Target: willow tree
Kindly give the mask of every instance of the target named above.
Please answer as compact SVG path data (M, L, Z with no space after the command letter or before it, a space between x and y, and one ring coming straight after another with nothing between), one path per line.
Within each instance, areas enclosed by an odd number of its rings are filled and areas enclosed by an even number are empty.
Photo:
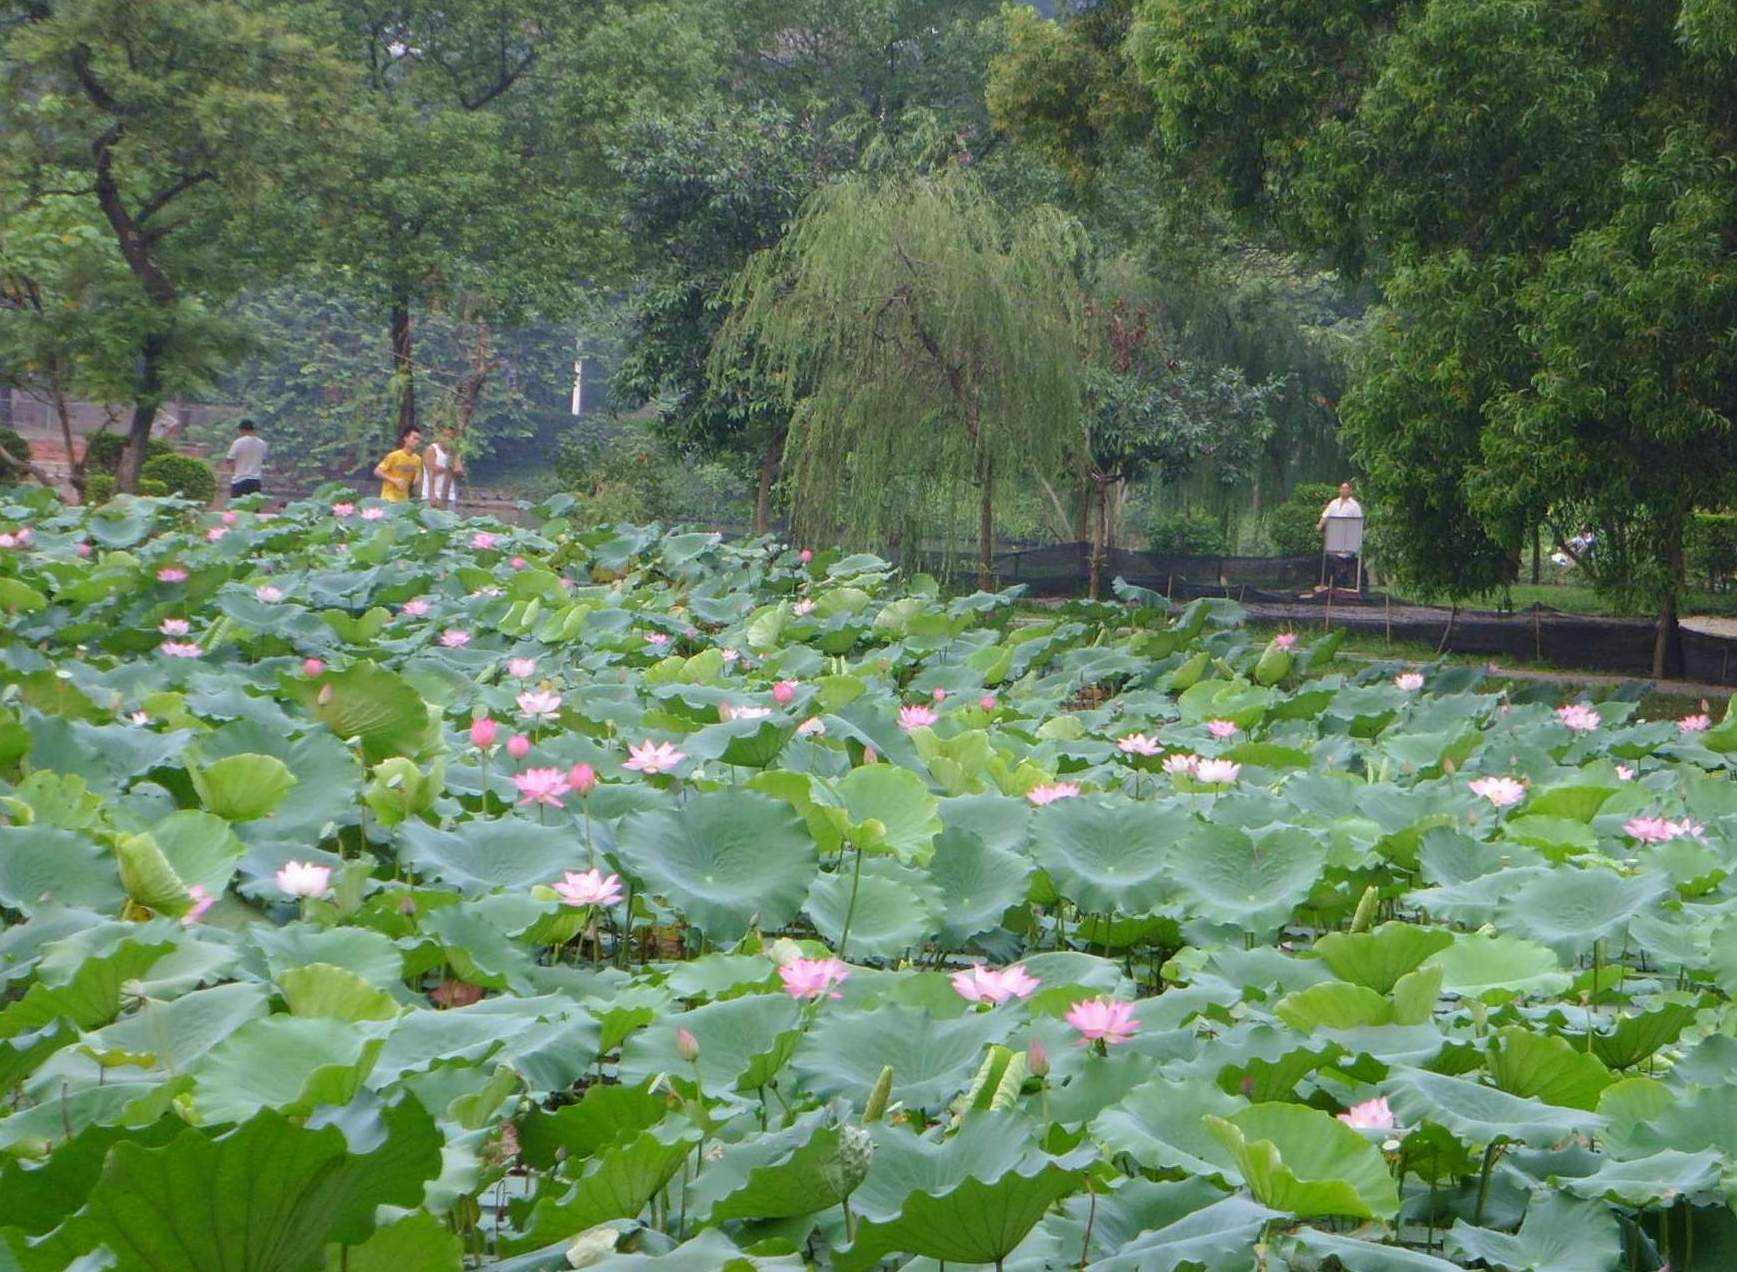
M1010 215L957 164L919 177L855 176L814 192L779 245L755 255L726 290L733 311L714 346L707 374L719 383L748 363L780 387L792 412L784 459L795 530L800 537L837 533L864 545L884 545L894 524L894 490L907 489L932 505L975 486L979 509L979 586L990 585L995 494L1026 469L1073 468L1081 397L1083 233L1073 220L1047 207Z

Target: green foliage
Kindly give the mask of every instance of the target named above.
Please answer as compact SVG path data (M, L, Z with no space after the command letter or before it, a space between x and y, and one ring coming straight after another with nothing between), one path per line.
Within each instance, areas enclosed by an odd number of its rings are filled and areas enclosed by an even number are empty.
M1263 519L1263 527L1274 552L1277 556L1298 556L1319 554L1322 543L1321 532L1316 528L1323 508L1337 496L1337 485L1333 483L1302 483L1295 487L1285 501L1267 510Z
M106 431L91 435L85 442L83 458L88 473L114 475L118 470L126 443L125 435ZM154 438L148 444L145 457L145 463L164 457L177 454L167 442Z
M1733 575L1737 573L1737 512L1696 513L1688 528L1685 546L1687 569L1711 591L1723 591L1731 585Z
M0 429L0 449L22 462L15 465L0 455L0 481L16 481L25 476L28 470L22 465L30 460L31 448L24 438L15 432L8 429Z
M86 504L93 506L104 504L110 500L115 492L115 478L112 474L98 472L87 475L84 494Z
M1177 555L1223 555L1231 549L1222 521L1193 511L1178 511L1159 516L1148 523L1145 529L1148 550L1154 553Z
M210 464L197 458L176 453L171 453L148 459L141 472L141 479L159 484L167 492L205 504L212 502L216 495L216 475Z

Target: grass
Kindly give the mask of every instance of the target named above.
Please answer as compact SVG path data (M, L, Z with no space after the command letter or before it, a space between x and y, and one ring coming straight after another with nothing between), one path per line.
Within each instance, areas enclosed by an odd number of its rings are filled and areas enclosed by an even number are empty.
M1496 609L1504 606L1515 609L1527 609L1535 604L1569 613L1593 616L1653 617L1652 613L1620 608L1587 586L1564 584L1516 584L1505 592L1492 592L1468 601L1466 609ZM1712 592L1691 590L1682 596L1681 612L1686 615L1737 615L1737 592Z

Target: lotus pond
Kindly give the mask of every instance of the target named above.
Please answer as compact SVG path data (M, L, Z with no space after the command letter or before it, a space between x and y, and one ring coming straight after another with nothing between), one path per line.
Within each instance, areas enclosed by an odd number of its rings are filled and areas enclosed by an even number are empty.
M600 1269L1348 1269L1673 1270L1737 1267L1737 879L1736 721L1640 722L1624 697L1573 707L1493 690L1474 668L1344 667L1327 638L1251 638L1228 602L1172 607L1142 590L1033 621L1010 594L951 596L876 559L641 527L582 528L550 505L535 530L324 498L270 518L127 499L89 513L21 491L0 495L0 1092L0 1268L260 1272Z

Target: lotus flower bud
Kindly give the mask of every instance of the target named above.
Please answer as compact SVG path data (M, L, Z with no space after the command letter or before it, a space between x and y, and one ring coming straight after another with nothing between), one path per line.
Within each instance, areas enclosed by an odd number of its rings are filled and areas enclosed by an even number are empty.
M325 666L322 660L316 657L309 657L302 663L302 670L304 675L311 678L316 677L323 673Z
M1028 1073L1041 1079L1047 1076L1051 1069L1050 1059L1045 1048L1039 1039L1033 1038L1029 1044L1026 1055L1026 1065Z
M890 1097L893 1078L893 1067L889 1065L883 1067L865 1105L862 1122L869 1124L879 1121L884 1114Z
M473 720L470 727L470 738L472 745L480 749L485 749L494 745L497 739L498 731L497 722L488 717L480 717Z
M532 747L530 739L522 734L515 734L507 741L506 748L509 755L516 760L525 758L529 754Z
M683 1026L676 1031L677 1052L686 1063L696 1063L700 1055L700 1048L698 1040L692 1032Z
M800 563L807 564L813 560L813 553L811 549L805 548L798 553Z
M593 766L582 762L574 766L569 772L568 782L573 791L582 797L588 796L597 786L597 777Z
M774 701L780 705L787 705L794 699L797 685L794 681L782 680L773 685L772 696Z

